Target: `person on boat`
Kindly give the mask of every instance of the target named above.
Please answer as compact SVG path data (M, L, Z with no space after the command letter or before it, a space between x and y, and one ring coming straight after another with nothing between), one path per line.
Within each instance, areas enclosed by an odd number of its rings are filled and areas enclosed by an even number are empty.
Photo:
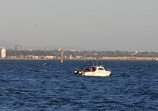
M93 72L93 68L91 66L90 71Z
M83 71L83 68L78 69L81 71Z
M96 69L97 68L93 67L93 71L96 71Z

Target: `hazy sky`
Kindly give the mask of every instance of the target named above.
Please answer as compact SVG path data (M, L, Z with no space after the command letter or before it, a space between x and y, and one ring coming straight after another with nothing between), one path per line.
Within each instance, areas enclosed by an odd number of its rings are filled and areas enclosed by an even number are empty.
M13 48L15 44L21 44L25 48L44 48L48 47L53 49L61 47L66 48L84 49L95 50L158 50L158 0L0 0L0 47L4 46L5 47Z

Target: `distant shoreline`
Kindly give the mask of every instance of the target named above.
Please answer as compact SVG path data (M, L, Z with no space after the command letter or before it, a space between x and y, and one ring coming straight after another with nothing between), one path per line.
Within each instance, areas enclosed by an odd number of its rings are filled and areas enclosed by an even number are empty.
M64 59L67 60L158 60L157 57L102 57L104 58L92 59ZM0 60L61 60L59 59L40 59L26 58L0 58Z

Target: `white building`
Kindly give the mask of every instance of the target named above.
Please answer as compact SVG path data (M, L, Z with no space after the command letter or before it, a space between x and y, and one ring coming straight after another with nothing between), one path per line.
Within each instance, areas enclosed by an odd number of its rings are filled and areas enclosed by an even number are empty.
M62 48L58 48L58 51L62 51L63 49Z
M45 59L55 59L57 57L55 56L45 56Z
M1 56L1 58L5 58L6 56L6 49L5 48L1 48L0 52Z

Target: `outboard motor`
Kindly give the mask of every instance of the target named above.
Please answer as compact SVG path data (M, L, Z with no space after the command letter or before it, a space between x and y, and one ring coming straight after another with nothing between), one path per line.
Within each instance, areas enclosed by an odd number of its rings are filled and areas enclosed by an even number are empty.
M78 71L78 74L81 75L82 75L82 71Z
M78 71L76 70L74 70L74 74L78 74Z

